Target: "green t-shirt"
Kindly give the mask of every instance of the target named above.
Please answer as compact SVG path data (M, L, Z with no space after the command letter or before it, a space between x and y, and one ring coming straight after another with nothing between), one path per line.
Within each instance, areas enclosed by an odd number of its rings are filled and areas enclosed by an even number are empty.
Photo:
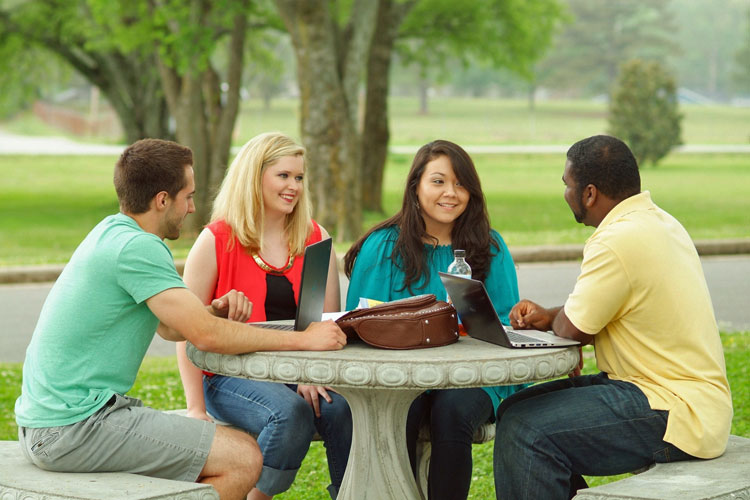
M101 408L114 393L125 394L132 386L159 321L147 306L145 300L167 289L185 286L176 270L170 249L156 235L143 231L133 219L123 214L117 214L106 218L93 229L78 247L47 297L27 352L23 370L22 392L15 405L17 425L28 427L47 427L67 425L83 420Z

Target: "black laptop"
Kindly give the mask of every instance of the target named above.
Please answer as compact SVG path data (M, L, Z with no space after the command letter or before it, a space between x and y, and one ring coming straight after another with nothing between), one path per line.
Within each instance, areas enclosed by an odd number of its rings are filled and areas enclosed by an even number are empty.
M323 312L332 244L332 239L329 238L305 247L299 295L295 320L279 320L249 323L250 325L262 328L291 331L303 331L313 322L321 321Z
M501 346L511 348L564 347L568 346L579 345L578 341L557 336L553 333L534 330L524 330L516 331L501 323L483 283L480 281L440 272L440 277L462 322L469 336Z

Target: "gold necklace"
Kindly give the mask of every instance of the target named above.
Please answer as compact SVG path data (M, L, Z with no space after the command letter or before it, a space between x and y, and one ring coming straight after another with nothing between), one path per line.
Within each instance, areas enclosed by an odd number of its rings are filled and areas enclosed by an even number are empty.
M271 274L278 275L282 275L286 273L293 266L294 262L294 256L292 255L289 256L287 263L283 268L277 268L269 264L257 253L254 252L250 254L254 260L259 267L264 271Z

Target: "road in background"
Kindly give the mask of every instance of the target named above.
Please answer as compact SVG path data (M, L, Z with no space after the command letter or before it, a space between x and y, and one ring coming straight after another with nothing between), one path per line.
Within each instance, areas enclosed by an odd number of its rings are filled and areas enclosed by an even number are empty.
M750 331L750 255L703 257L702 261L720 329L724 331ZM21 362L44 301L51 287L51 283L33 284L0 285L0 362ZM521 298L527 298L546 306L562 305L573 287L579 271L579 262L557 262L553 263L531 263L518 265L519 289ZM174 344L156 336L147 353L154 356L169 356L174 354ZM95 313L82 304L80 314Z

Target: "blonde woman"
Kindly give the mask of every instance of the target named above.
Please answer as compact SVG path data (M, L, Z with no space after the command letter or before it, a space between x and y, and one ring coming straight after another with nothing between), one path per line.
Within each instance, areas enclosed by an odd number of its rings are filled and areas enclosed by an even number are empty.
M312 220L306 186L304 148L281 133L266 133L252 139L244 145L229 168L214 203L211 221L198 237L187 258L184 274L185 283L206 303L233 288L244 293L253 305L249 321L292 319L295 315L305 246L330 237L325 229ZM201 372L186 359L184 343L177 348L179 366L186 395L189 417L209 419L207 414L257 435L264 460L261 478L247 499L267 499L288 489L292 483L317 429L325 443L331 481L329 492L335 498L345 470L351 441L351 414L345 399L327 388L254 381ZM340 291L335 256L332 250L324 307L327 312L340 310ZM319 323L313 323L309 329L315 329Z

